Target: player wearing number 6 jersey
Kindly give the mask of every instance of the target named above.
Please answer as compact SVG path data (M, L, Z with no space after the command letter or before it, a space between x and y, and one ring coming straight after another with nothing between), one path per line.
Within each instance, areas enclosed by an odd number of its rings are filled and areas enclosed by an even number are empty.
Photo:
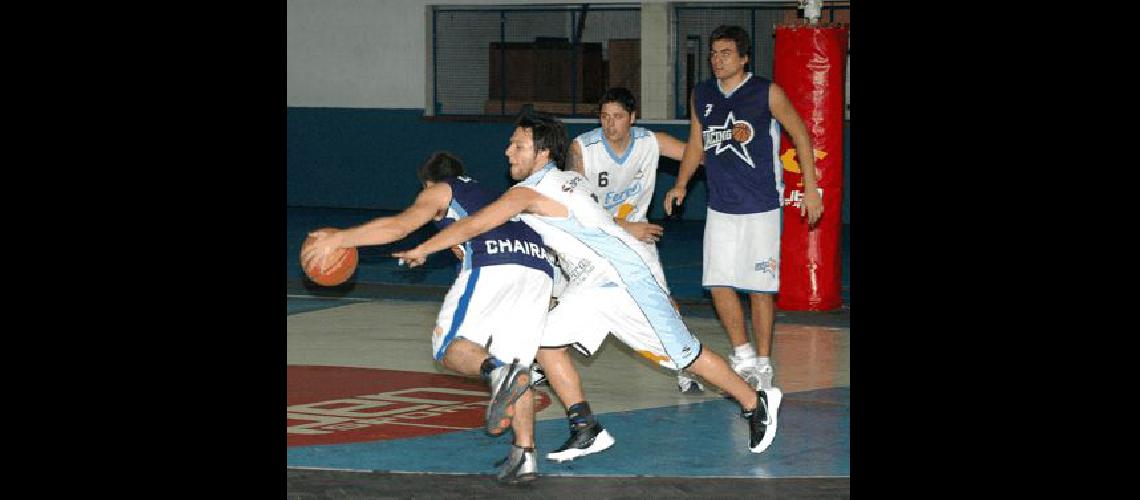
M614 87L605 92L599 102L599 120L601 126L578 136L570 145L570 169L582 174L589 180L603 208L613 216L616 223L645 245L652 258L648 262L662 283L666 284L656 244L663 234L663 228L647 220L648 209L653 197L659 158L663 156L680 161L686 145L670 135L633 126L637 118L636 97L625 87ZM677 375L679 389L683 392L701 392L703 388L700 382L679 371Z

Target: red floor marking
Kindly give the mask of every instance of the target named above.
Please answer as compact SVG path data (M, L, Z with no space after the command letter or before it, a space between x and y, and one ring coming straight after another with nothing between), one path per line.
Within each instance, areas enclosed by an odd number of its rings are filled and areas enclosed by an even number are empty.
M336 444L417 437L484 427L486 405L490 396L486 385L476 379L455 375L378 369L319 366L288 366L287 426L288 446ZM535 411L541 411L551 404L549 396L541 391L532 391L537 394Z

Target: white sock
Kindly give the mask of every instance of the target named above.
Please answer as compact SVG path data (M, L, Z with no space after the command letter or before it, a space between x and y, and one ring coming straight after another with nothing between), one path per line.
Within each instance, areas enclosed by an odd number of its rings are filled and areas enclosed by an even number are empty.
M763 367L768 365L770 364L770 360L769 356L757 356L757 364L759 367Z
M756 357L754 349L750 343L746 343L739 346L734 347L734 355L739 359L743 360Z

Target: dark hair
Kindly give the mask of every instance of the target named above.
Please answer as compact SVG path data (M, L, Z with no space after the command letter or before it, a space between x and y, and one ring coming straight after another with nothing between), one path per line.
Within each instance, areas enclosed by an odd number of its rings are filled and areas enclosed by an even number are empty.
M567 133L564 124L552 115L544 112L522 112L515 121L515 127L532 129L533 145L535 152L547 149L550 158L560 170L565 170L566 160L568 156L569 144Z
M734 40L739 57L750 56L751 46L750 36L746 30L739 26L721 25L714 29L710 37L710 48L715 41L729 39Z
M417 172L417 176L422 183L428 181L436 182L448 177L463 175L465 171L462 161L458 157L451 153L446 151L437 151L430 156L425 162L418 167Z
M603 95L599 101L599 114L604 104L612 102L619 103L627 112L632 113L636 111L636 100L631 91L623 87L614 87L607 90Z

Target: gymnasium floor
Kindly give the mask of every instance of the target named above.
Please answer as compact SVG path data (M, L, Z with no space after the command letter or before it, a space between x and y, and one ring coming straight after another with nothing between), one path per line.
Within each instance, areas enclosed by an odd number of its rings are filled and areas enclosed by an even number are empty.
M777 384L785 393L776 440L763 455L747 452L748 433L738 405L708 387L703 395L680 394L672 374L656 368L612 339L590 360L575 355L585 392L595 413L617 441L605 452L561 464L540 459L540 479L520 488L496 484L494 464L508 452L510 434L491 438L482 431L482 410L488 395L482 383L444 371L431 361L429 336L441 299L454 277L455 258L445 251L432 256L423 268L400 268L387 253L415 245L434 231L423 229L397 244L363 249L355 278L341 287L319 288L303 279L296 259L307 230L323 226L348 227L388 213L378 211L289 207L286 249L288 402L287 457L289 498L528 497L598 496L603 497L738 497L742 492L765 493L777 498L848 498L850 481L849 309L819 313L778 311L773 353ZM713 351L726 356L730 347L700 283L702 221L665 221L665 233L659 247L667 278L688 327ZM568 434L562 404L545 388L540 392L536 434L540 457L561 444ZM843 298L849 304L848 253L844 247Z

